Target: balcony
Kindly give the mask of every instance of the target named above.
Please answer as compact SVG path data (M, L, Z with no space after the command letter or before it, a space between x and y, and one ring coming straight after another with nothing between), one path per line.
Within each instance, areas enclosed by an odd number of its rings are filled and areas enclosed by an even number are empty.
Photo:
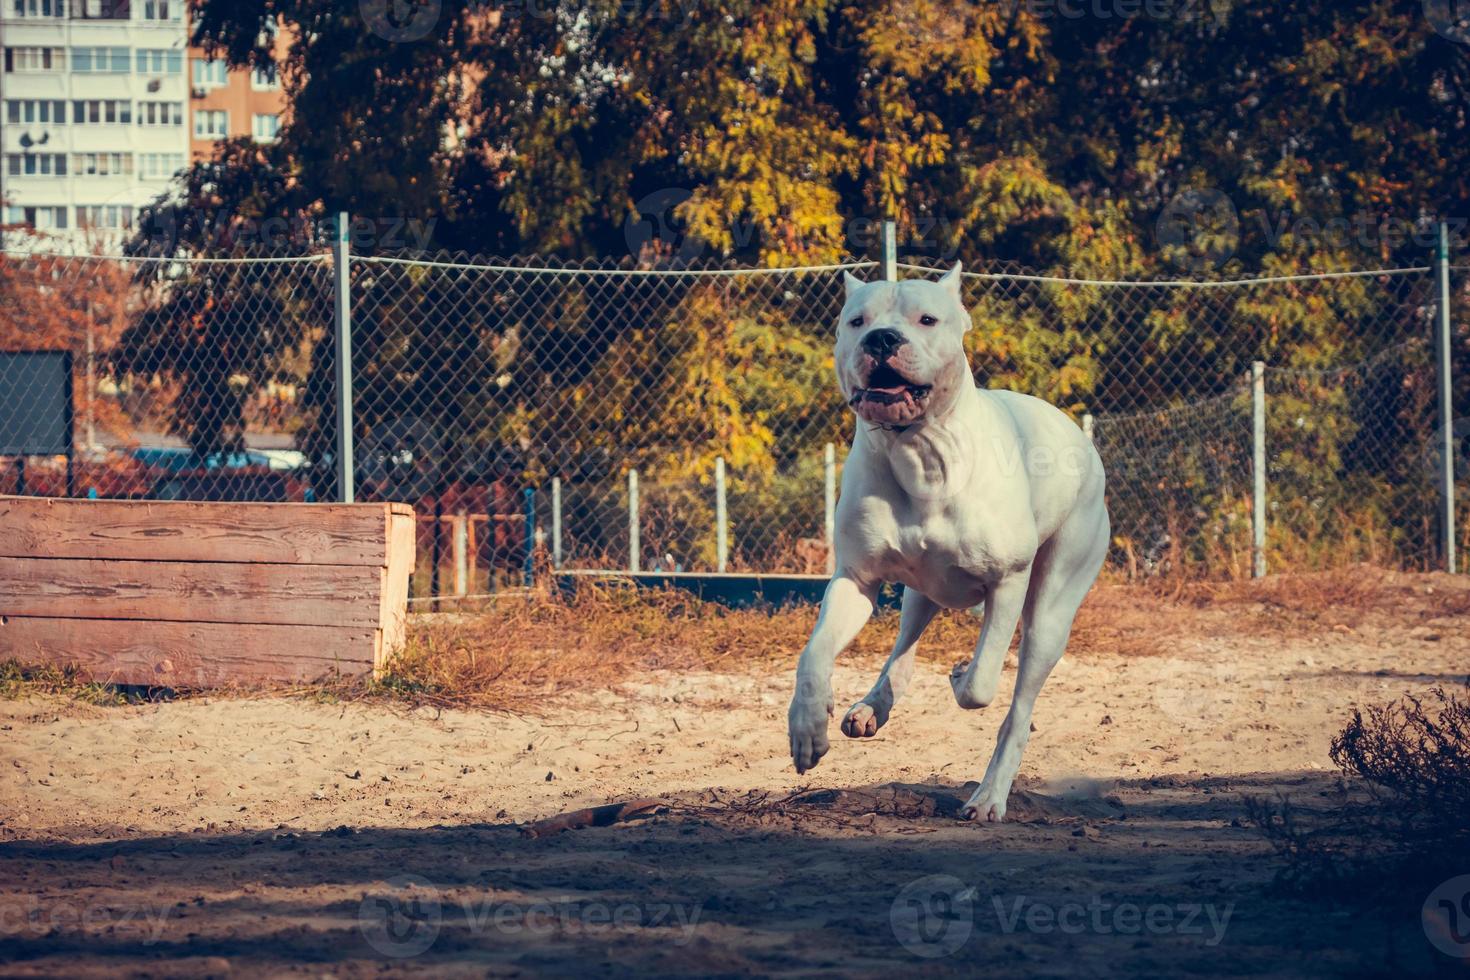
M131 0L69 0L70 19L74 21L131 21Z

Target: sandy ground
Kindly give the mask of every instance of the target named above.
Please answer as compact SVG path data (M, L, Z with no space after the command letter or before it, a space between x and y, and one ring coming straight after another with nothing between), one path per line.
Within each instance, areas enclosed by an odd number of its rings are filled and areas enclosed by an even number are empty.
M0 703L0 976L517 975L717 974L890 975L901 969L993 976L1260 974L1279 976L1425 973L1448 968L1425 940L1417 907L1365 914L1357 904L1296 898L1271 885L1279 860L1243 818L1241 794L1286 794L1309 806L1335 777L1326 750L1353 707L1463 679L1470 666L1470 618L1427 600L1400 607L1385 625L1325 614L1307 628L1249 629L1238 611L1193 613L1199 629L1165 656L1126 658L1095 653L1068 657L1049 681L1006 825L966 825L952 817L983 766L1008 701L970 713L953 705L944 674L965 651L927 651L911 692L875 740L848 742L833 724L834 749L817 770L798 780L785 757L789 676L658 674L633 687L566 698L540 719L265 698L196 700L101 708L49 696ZM519 824L562 811L636 797L660 797L670 806L646 820L531 838ZM839 707L865 692L878 662L844 662L835 678Z

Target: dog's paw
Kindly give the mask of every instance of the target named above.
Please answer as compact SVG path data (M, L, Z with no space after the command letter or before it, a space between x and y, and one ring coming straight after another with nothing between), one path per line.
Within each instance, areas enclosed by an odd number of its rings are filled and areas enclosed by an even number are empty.
M1006 813L1006 794L1000 794L982 784L969 799L960 812L961 819L987 823L1002 823Z
M952 669L949 676L949 680L957 705L963 709L970 710L987 707L990 703L990 698L979 695L973 690L968 673L972 661L967 659L957 663Z
M844 734L850 738L864 738L873 737L886 722L888 717L888 711L875 706L866 701L859 701L853 705L845 715L841 727Z
M830 748L827 732L829 719L833 713L833 706L830 700L826 704L808 699L798 699L792 701L788 714L788 725L791 755L795 769L799 775L813 769Z

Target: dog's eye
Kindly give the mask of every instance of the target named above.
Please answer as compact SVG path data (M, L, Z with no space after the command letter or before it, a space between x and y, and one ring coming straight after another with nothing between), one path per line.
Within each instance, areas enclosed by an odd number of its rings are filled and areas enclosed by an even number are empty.
M931 315L924 314L920 318L920 324L926 326L932 326L938 323L937 318Z
M853 318L849 322L849 326L856 328L862 327L864 323L864 319L861 315Z

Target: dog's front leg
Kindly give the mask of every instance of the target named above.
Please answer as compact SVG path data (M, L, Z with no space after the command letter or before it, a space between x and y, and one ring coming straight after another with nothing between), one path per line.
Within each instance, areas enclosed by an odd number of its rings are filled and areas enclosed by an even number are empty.
M836 656L849 645L872 615L878 584L860 584L854 579L840 574L832 579L825 594L815 629L799 659L796 675L796 689L788 714L791 755L798 775L814 768L829 748L827 732L829 719L834 709L831 678Z

